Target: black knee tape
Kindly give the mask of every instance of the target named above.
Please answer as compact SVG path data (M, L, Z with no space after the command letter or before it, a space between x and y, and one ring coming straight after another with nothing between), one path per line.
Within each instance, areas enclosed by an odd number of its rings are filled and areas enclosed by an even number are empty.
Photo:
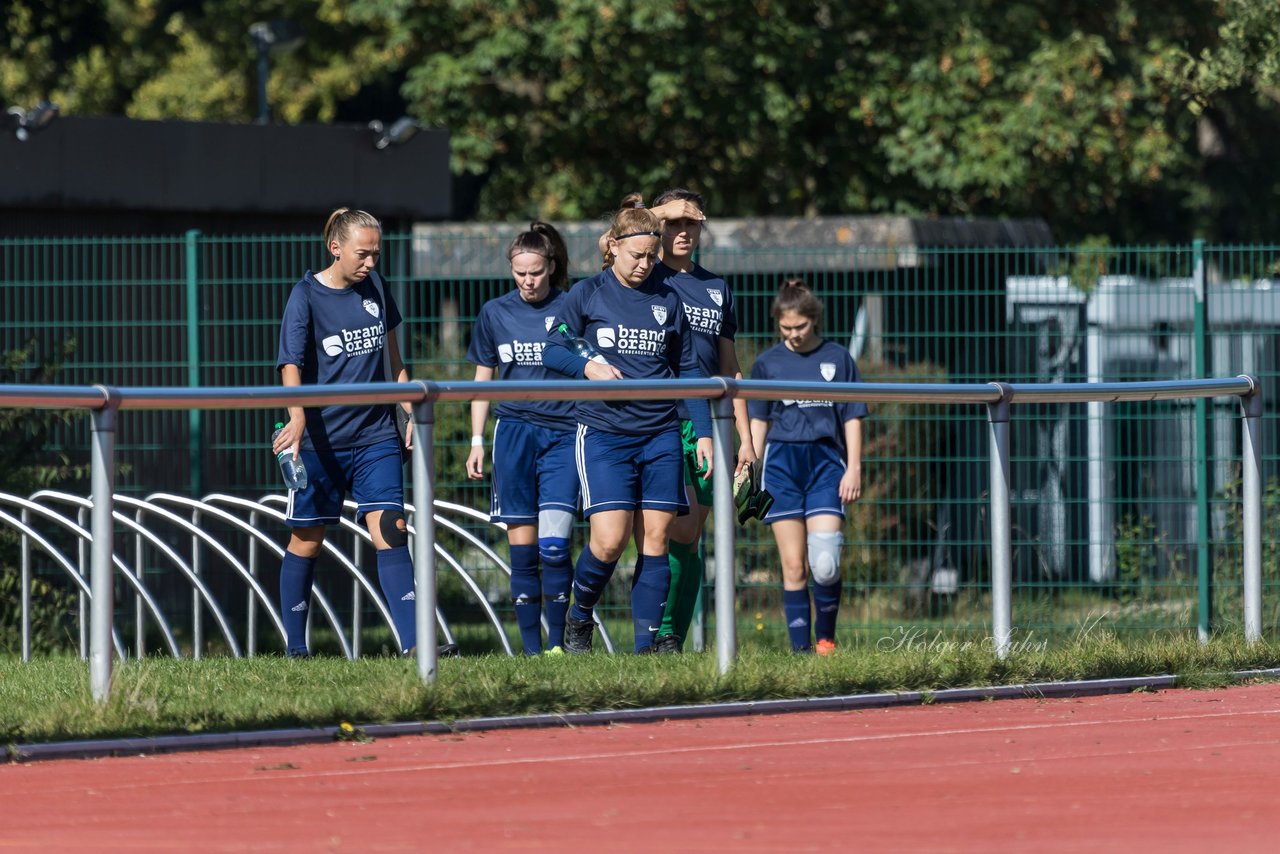
M396 510L382 511L379 521L379 531L389 547L394 548L408 545L408 531L403 512Z

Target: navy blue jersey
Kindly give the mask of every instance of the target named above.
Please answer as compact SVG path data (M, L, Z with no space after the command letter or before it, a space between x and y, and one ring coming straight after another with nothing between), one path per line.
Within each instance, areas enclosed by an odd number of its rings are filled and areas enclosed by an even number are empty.
M560 373L543 366L542 355L557 307L567 298L567 294L553 288L545 299L538 303L527 303L516 289L483 305L475 324L467 356L468 360L479 366L496 368L496 378L503 380L531 380L564 379ZM552 401L505 401L496 406L495 415L499 418L514 418L547 428L571 430L576 426L572 401Z
M780 401L750 400L747 405L750 418L771 421L767 441L796 442L830 441L845 452L844 422L868 415L867 405L861 402L836 402L820 400L784 400ZM847 350L829 341L823 341L818 347L806 353L796 353L779 343L762 353L755 362L750 373L750 379L816 382L861 382L856 364Z
M577 283L558 307L548 338L551 345L544 353L544 363L561 372L582 377L585 361L564 347L557 327L563 322L573 335L585 338L627 379L665 379L703 376L695 358L692 337L679 295L653 274L635 289L621 284L610 268ZM679 418L674 401L652 400L627 401L578 401L575 410L577 422L603 431L631 435L679 428ZM710 436L709 406L703 400L693 407L700 436Z
M382 382L391 380L385 375L383 354L386 332L398 328L402 317L388 291L384 307L377 286L368 278L341 290L322 285L309 270L290 293L281 325L277 370L291 364L299 367L303 385ZM363 447L388 438L399 440L398 431L387 405L370 406L338 405L305 409L306 429L301 446L305 448L336 449Z
M735 338L738 325L732 292L721 278L697 264L688 272L680 272L659 261L653 274L680 294L685 315L693 334L695 354L700 368L705 376L721 375L719 345L721 337L731 341ZM677 405L682 418L688 418L684 400Z

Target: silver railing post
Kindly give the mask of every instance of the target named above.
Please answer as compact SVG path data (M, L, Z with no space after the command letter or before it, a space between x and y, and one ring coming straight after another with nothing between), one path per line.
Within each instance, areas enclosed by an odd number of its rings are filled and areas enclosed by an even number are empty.
M732 488L733 460L732 428L734 421L732 389L727 387L724 396L711 401L713 420L713 507L715 527L714 544L716 654L718 672L723 675L729 672L736 658L736 590L735 551L736 519Z
M30 539L25 533L21 537L21 594L20 598L21 606L21 660L28 663L31 658L32 639L31 632L31 587L33 578L31 561L32 557ZM30 520L30 512L24 507L21 518L23 523L27 524Z
M1261 607L1261 574L1262 552L1261 544L1262 494L1262 425L1263 403L1257 380L1253 377L1247 377L1254 388L1250 394L1241 398L1242 412L1242 529L1244 629L1247 643L1255 643L1261 639L1262 612Z
M989 421L991 564L992 629L995 655L1002 660L1008 656L1011 639L1012 550L1011 546L1009 418L1011 389L1004 384L991 383L1001 391L1001 400L987 405Z
M257 651L257 608L258 604L255 599L255 592L251 586L247 594L246 615L246 655L251 658L255 656ZM259 573L259 564L258 559L259 551L258 540L254 537L249 537L248 571L252 579L257 580ZM258 520L258 513L252 512L249 518L250 527L257 528Z
M437 680L438 652L436 641L436 610L437 604L434 507L434 392L423 383L418 383L427 393L427 399L414 405L412 469L415 513L415 534L413 546L415 590L417 650L416 658L419 677L427 685Z
M89 640L90 644L89 666L91 695L96 702L104 703L109 695L112 671L112 622L114 606L112 568L113 538L114 446L118 402L112 389L101 387L105 395L106 406L92 412L91 473L91 526L92 542L90 558L91 599Z

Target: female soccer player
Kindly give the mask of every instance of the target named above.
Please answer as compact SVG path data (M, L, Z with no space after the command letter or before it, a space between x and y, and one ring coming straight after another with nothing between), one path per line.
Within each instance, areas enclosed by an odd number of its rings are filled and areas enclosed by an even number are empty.
M679 293L693 337L695 353L703 375L742 378L734 343L738 326L733 295L726 282L693 261L705 218L703 197L686 189L670 189L655 198L652 211L662 219L661 258L654 274ZM680 653L691 622L704 573L700 539L712 505L712 484L696 466L696 437L683 400L679 405L684 457L684 477L689 513L674 520L670 530L671 587L663 620L655 642L655 653ZM746 401L736 400L735 421L740 441L735 478L757 458L752 443Z
M807 579L812 575L816 653L825 655L835 651L835 627L841 596L840 552L842 543L843 505L857 500L861 493L861 420L869 413L865 404L809 400L749 401L751 431L757 453L763 456L763 487L774 496L774 504L762 521L771 526L782 564L784 613L793 651L812 650L810 632L811 612ZM859 382L859 374L849 351L819 337L824 306L802 280L790 279L781 286L770 311L777 324L782 341L760 355L752 367L751 378L794 381Z
M572 401L521 401L500 403L495 409L491 521L506 522L511 564L511 591L525 655L538 655L542 650L540 615L546 615L549 651L562 647L572 573L569 544L579 493L574 453L575 422ZM542 356L549 324L564 299L568 273L568 253L561 235L548 223L536 222L512 241L507 253L516 289L483 305L475 325L467 358L476 365L475 380L541 380L561 376L543 366ZM467 475L475 481L484 478L484 437L489 405L485 400L471 403L472 448L466 463Z
M286 522L292 529L280 576L281 611L287 634L287 654L292 657L307 657L306 628L315 567L328 525L338 523L345 494L349 489L358 505L357 520L366 523L375 545L379 579L404 653L416 646L413 571L404 516L401 447L412 443L411 428L401 438L389 407L336 405L317 408L289 407L290 418L273 442L274 454L289 449L304 462L309 477L306 489L290 491ZM402 318L388 291L372 280L381 249L381 223L367 212L340 208L331 213L323 232L324 245L334 260L318 274L308 270L289 295L281 326L277 368L285 385L383 382L392 379L384 376L383 348L390 348L390 362L395 381L408 382L409 374L400 357L395 334ZM441 654L456 653L454 645L445 645Z
M589 541L577 560L573 581L574 601L567 619L564 649L571 653L589 652L592 645L593 611L633 531L639 555L631 592L636 653L652 652L653 640L663 616L670 580L667 546L669 524L685 507L679 416L674 402L657 400L590 400L576 403L576 456L585 515L590 523ZM614 217L607 238L606 269L574 286L552 323L542 363L565 374L596 380L700 377L692 337L678 293L652 276L660 245L661 221L632 195ZM696 453L699 463L711 467L710 411L705 399L688 403L698 439ZM605 361L589 360L565 347L561 324L570 336L581 336Z

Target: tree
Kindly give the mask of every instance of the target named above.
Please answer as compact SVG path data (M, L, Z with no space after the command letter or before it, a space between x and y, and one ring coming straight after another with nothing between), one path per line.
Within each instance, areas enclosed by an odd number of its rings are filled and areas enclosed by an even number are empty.
M20 103L51 95L69 112L126 114L138 117L247 121L256 113L251 22L286 17L302 25L306 41L298 52L272 60L270 86L274 115L287 122L390 119L404 108L427 124L451 129L454 170L464 187L478 187L472 215L484 218L579 217L603 214L626 192L689 184L708 193L714 214L799 215L861 213L1046 217L1062 240L1103 234L1116 241L1267 238L1279 222L1268 211L1280 174L1265 144L1280 127L1280 7L1271 0L1123 0L1112 5L1079 0L838 3L827 0L610 0L167 0L70 0L56 5L14 0L8 39L0 48L0 84Z

